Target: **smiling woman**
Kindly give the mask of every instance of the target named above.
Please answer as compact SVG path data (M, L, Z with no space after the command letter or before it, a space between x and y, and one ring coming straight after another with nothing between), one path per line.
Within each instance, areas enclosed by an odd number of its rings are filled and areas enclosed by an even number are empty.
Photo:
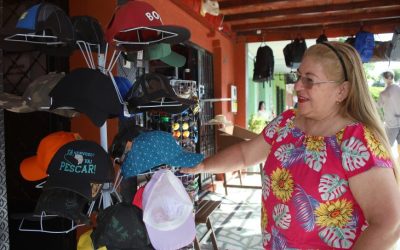
M400 235L400 190L396 180L397 166L391 155L389 144L374 103L369 92L365 75L359 55L354 48L347 44L338 42L313 45L306 51L298 71L299 77L294 87L298 97L298 108L294 110L287 110L270 122L258 137L232 146L205 160L195 167L183 170L184 173L210 172L215 173L233 171L264 161L262 199L262 221L263 245L264 249L285 249L289 248L312 249L388 249L396 242Z

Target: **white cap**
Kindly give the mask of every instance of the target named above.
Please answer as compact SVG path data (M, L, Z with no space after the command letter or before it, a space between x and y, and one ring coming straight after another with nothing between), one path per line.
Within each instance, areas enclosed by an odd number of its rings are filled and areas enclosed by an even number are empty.
M206 13L210 13L209 14L214 16L218 16L220 11L219 9L219 5L217 1L207 0L202 0L201 3L201 8L200 12L202 16L205 16Z
M193 211L193 204L182 183L170 170L163 169L156 172L144 189L142 202L143 206L143 220L149 235L150 240L154 248L162 250L177 249L187 246L194 240L196 233Z

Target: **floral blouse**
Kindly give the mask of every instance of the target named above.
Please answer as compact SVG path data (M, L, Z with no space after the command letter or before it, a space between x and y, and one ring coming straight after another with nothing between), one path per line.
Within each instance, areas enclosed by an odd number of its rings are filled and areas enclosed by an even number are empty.
M271 152L266 161L263 172L262 207L262 219L263 245L265 249L351 249L360 234L367 226L362 210L351 193L348 182L349 178L370 169L375 166L380 167L392 168L388 153L376 139L371 131L360 123L354 123L347 126L332 136L310 136L294 126L295 110L287 110L267 125L262 132L266 142L272 146Z

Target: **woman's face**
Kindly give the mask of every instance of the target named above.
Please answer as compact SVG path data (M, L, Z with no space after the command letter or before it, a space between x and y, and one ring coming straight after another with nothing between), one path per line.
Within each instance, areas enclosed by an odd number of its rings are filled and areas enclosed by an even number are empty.
M322 64L318 62L314 56L305 56L303 59L297 73L299 78L294 87L298 98L298 112L306 117L316 119L321 119L327 115L339 111L339 106L336 102L340 85L327 75L324 73L324 69Z

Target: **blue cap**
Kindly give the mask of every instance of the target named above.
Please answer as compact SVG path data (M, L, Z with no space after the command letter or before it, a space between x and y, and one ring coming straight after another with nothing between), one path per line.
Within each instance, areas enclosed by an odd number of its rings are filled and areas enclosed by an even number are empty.
M147 171L157 166L164 165L164 164L175 167L192 167L198 165L203 159L205 157L201 154L184 151L183 149L173 137L170 133L162 131L150 131L142 133L134 139L132 148L128 153L122 165L122 173L124 177L131 177Z
M42 5L40 4L36 4L24 12L20 17L16 25L16 28L26 29L28 30L35 31L36 27L36 19L38 15L39 7Z
M133 85L127 78L119 76L114 76L115 82L117 86L122 98L125 100L129 92Z

